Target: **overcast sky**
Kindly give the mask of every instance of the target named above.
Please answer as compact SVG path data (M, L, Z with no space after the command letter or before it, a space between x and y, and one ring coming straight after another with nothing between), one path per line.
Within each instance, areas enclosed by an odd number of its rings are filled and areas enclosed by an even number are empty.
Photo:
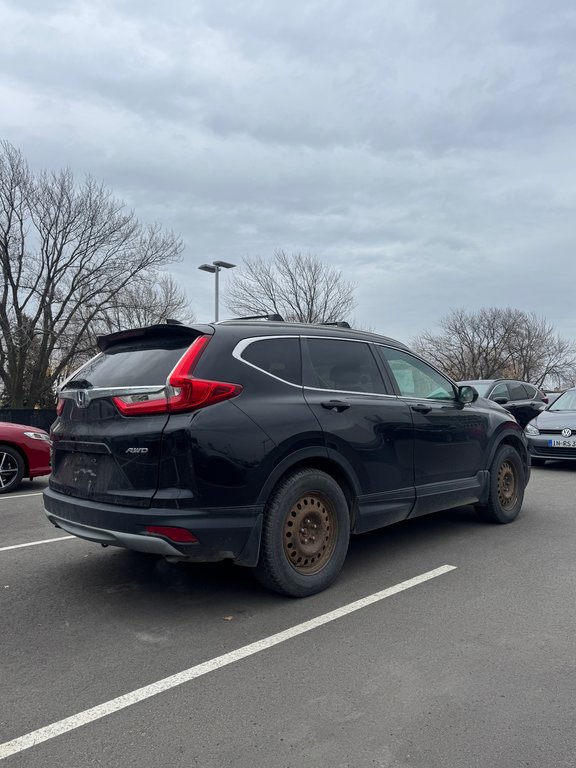
M87 172L102 180L145 221L156 221L182 235L186 247L182 264L173 270L189 295L199 320L213 320L213 277L196 269L203 262L222 259L241 265L243 256L271 257L275 249L310 252L341 269L357 285L355 321L407 342L455 307L512 306L546 316L563 336L576 338L576 8L574 0L282 0L88 0L0 0L0 136L20 148L34 169L70 167L79 178Z

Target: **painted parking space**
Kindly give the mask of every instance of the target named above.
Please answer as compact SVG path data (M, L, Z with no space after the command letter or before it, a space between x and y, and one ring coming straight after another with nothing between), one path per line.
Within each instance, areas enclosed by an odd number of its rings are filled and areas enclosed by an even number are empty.
M298 636L307 633L336 620L455 570L456 566L444 565L348 604L329 612L202 663L138 689L7 742L0 744L0 760L4 759L131 706L164 692L246 658L262 652Z

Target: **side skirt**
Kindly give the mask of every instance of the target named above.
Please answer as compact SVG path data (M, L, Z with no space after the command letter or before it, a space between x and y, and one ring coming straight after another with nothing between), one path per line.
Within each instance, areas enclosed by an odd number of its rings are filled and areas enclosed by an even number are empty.
M408 517L412 518L442 510L481 502L485 497L485 492L488 487L489 479L489 470L481 470L474 477L416 486L416 500L414 508Z
M413 486L389 492L358 496L358 508L352 532L356 534L363 533L404 520L409 516L415 501L415 490Z

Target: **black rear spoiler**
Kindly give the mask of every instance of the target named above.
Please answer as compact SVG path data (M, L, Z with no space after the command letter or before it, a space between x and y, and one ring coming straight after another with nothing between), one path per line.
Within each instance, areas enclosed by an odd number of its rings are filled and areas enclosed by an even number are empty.
M203 335L214 335L214 327L210 325L199 325L189 326L178 324L168 323L154 325L141 328L129 329L102 336L97 337L97 346L103 352L119 344L135 340L171 339L180 338L184 341L189 340L191 341L197 337Z

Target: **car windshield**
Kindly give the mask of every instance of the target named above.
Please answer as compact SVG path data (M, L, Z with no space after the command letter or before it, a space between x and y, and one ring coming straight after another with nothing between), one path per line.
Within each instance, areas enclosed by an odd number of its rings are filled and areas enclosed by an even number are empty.
M572 411L576 410L576 390L570 390L559 396L548 408L549 411Z

